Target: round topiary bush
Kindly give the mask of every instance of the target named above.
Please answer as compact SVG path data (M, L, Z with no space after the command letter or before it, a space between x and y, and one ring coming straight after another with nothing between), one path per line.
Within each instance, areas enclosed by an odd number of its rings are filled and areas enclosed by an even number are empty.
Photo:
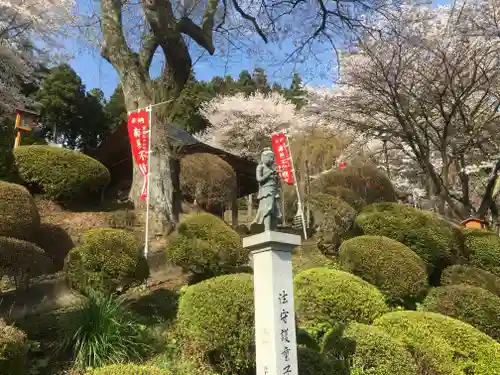
M422 310L427 311L435 312L461 320L471 325L496 339L500 338L500 297L499 297L484 289L478 287L462 284L439 287L431 290L422 305Z
M69 252L65 262L65 269L68 285L84 294L88 288L108 292L122 292L133 286L145 281L149 275L149 270L147 262L142 254L141 244L133 234L122 229L94 229L86 232L80 245Z
M169 375L170 372L151 366L147 366L132 364L114 364L86 372L85 375Z
M374 165L358 165L354 166L350 166L340 169L335 169L322 175L314 181L312 187L313 191L324 192L333 187L340 187L349 189L355 193L368 204L381 201L392 202L396 202L396 193L392 184L386 174L381 171Z
M339 253L339 262L343 270L355 274L376 287L393 303L411 304L418 301L427 288L427 276L425 264L419 256L406 246L387 237L379 236L358 236L342 243Z
M25 291L29 288L30 282L33 278L43 275L51 271L53 266L50 259L41 248L32 243L8 237L0 237L0 278L7 275L13 282L17 289Z
M466 284L482 288L487 290L500 297L500 277L497 276L487 271L478 268L461 265L454 265L445 269L442 274L441 281L441 285L447 285Z
M25 183L37 191L42 193L52 200L61 201L69 201L84 197L90 193L98 191L110 182L110 174L106 167L96 160L80 152L57 147L35 145L18 147L14 151L15 160L19 175Z
M196 275L199 275L205 278L230 272L248 263L248 251L243 249L240 236L225 223L220 219L213 215L206 213L195 213L185 218L176 231L170 236L166 249L166 257L172 263Z
M374 325L382 329L404 344L412 354L422 374L463 374L488 375L500 373L500 344L484 333L465 323L443 315L429 312L400 311L387 314L375 320Z
M339 335L335 330L331 330L325 335L322 345L322 351L327 357L340 358L344 358L347 363L348 373L357 374L384 375L419 375L420 373L415 362L410 353L403 344L393 338L386 332L376 327L358 323L352 323Z
M392 203L381 203L368 206L357 216L356 221L366 235L385 236L402 243L407 246L423 259L429 266L430 281L434 285L439 284L441 271L448 266L457 262L461 255L461 231L456 225L433 213L420 210L409 206Z
M62 270L64 265L64 261L68 253L74 246L72 239L66 231L61 227L57 225L46 223L41 223L36 233L36 243L51 259L54 267L52 271L56 272Z
M222 159L215 155L202 153L187 156L181 159L181 164L180 183L183 194L195 200L200 204L207 207L211 207L219 204L230 203L233 196L236 192L236 175L232 167Z
M319 339L330 329L352 321L364 323L370 323L377 317L388 311L384 297L378 289L355 275L333 269L319 268L313 268L302 272L295 276L294 280L295 286L295 308L299 325L310 333L315 339Z
M254 367L254 329L253 286L251 274L233 274L213 278L188 287L182 295L179 302L178 317L178 326L183 338L186 349L192 351L191 356L207 361L216 369L223 369L230 373L240 373Z
M26 365L28 361L29 342L25 333L15 327L7 325L3 319L0 319L0 374L15 374L24 375L29 373Z
M490 272L500 277L500 237L493 232L485 230L463 229L464 241L464 249L469 259L470 265Z
M298 370L298 374L303 375L326 375L339 374L339 364L335 360L330 360L321 354L314 350L306 347L298 347L297 350Z
M352 207L358 212L362 210L362 208L367 204L364 200L353 191L347 188L335 186L325 188L324 193L329 194L336 197L341 199Z
M350 206L339 198L328 194L318 193L308 197L308 203L311 210L313 222L316 229L317 244L319 249L326 253L335 253L343 238L348 235L348 231L353 230L356 215L356 211Z
M27 189L20 185L0 181L0 236L17 238L19 239L28 240L32 240L40 224L40 217L35 202Z

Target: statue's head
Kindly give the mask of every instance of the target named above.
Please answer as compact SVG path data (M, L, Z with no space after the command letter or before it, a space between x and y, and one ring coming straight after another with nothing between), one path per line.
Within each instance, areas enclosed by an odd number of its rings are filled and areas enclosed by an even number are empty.
M261 160L262 164L269 166L271 166L274 162L274 153L271 149L267 148L265 148L262 152L261 156Z

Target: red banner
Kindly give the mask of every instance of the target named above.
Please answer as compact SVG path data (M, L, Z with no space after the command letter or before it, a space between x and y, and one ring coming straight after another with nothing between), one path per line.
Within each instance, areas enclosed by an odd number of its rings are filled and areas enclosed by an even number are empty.
M286 135L283 133L272 134L272 148L274 152L276 164L281 178L286 184L293 185L294 183L294 175L291 163L290 153L288 148Z
M131 145L132 154L141 174L144 176L144 180L141 197L142 200L146 200L147 196L148 175L149 145L149 112L145 109L130 113L128 116L128 132Z

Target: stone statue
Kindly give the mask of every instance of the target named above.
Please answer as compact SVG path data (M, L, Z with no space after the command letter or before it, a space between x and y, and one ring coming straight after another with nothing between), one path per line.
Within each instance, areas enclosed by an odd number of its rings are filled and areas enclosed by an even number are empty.
M253 223L260 224L264 224L265 231L274 230L281 219L280 197L279 190L279 176L275 164L274 154L272 150L268 149L264 149L261 155L261 161L257 167L256 172L256 177L259 187L257 199L259 202L259 207Z

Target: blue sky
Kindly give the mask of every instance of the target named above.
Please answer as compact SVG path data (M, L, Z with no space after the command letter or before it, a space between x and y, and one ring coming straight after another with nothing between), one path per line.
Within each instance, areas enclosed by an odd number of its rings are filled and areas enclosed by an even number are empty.
M229 74L235 77L244 69L251 71L256 67L262 67L267 71L269 82L276 82L289 85L291 74L295 71L299 72L304 78L305 83L315 86L332 85L335 75L335 61L333 51L326 46L316 46L315 52L299 63L293 63L283 64L286 57L294 48L290 42L278 46L261 43L256 43L260 52L251 54L232 54L229 62L226 55L221 54L200 59L194 66L196 77L201 80L210 80L213 76ZM109 97L119 82L118 77L113 67L100 57L99 53L88 48L82 48L80 44L70 41L68 46L73 57L69 63L81 77L87 89L100 88ZM160 58L155 58L151 68L154 75L161 71L162 62ZM448 3L452 0L435 0L433 5L443 5ZM193 61L197 54L193 53ZM76 0L80 3L86 0Z

